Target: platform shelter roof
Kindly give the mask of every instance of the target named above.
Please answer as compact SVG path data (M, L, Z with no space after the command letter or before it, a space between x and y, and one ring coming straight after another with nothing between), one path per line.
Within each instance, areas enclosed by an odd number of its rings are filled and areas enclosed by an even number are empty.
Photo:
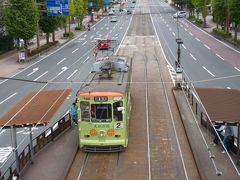
M240 123L240 89L229 89L209 88L196 88L197 93L203 104L211 120L212 121L216 122L233 123Z
M0 118L0 126L7 128L14 126L17 127L29 127L34 126L47 125L50 121L53 116L59 108L70 93L72 89L64 89L62 90L52 90L37 92L31 92L29 93L19 101L8 111L1 117Z

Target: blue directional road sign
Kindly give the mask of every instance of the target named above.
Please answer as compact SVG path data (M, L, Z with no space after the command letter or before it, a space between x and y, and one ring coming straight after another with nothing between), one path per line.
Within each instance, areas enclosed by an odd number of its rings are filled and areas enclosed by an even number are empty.
M47 15L50 16L54 16L69 15L68 2L68 0L46 0L47 8Z
M110 3L109 0L104 0L104 5L108 5Z

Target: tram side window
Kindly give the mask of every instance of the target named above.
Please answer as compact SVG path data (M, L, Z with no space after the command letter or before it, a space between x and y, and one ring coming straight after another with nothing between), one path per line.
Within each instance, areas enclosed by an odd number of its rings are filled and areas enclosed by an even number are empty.
M117 101L119 102L115 102L113 105L113 109L115 122L116 121L123 121L123 116L122 111L119 110L119 107L122 107L123 105L122 101Z
M81 116L82 121L90 121L90 107L89 109L90 105L89 102L83 101L81 103L80 101Z

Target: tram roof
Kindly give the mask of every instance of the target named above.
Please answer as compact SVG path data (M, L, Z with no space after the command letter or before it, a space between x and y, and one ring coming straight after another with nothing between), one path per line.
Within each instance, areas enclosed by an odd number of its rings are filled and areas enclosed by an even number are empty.
M86 81L80 89L78 93L100 92L115 92L124 93L127 91L128 83L128 78L129 72L121 72L113 71L110 79L109 77L108 79L107 74L101 74L103 75L96 73L90 74L90 76L93 76L89 84ZM122 77L121 81L119 81L121 77Z
M0 126L5 127L3 128L8 128L12 126L19 127L23 127L47 125L50 121L51 119L58 109L60 107L71 91L71 89L64 89L62 90L52 90L37 92L31 92L29 93L19 101L16 105L3 115L0 119Z
M210 117L211 121L217 122L234 123L240 123L240 108L239 110L240 102L240 89L229 89L209 88L196 88L197 93L203 104L207 112Z

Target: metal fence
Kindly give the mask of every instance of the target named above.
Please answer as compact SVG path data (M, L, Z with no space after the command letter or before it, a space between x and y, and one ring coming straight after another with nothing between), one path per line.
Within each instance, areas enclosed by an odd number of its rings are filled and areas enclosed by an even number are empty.
M16 173L18 168L20 173L25 167L30 163L33 156L35 155L42 149L60 135L62 132L71 127L71 118L69 113L68 113L54 124L35 138L20 152L19 151L18 160L18 164L16 159L11 163L10 163L8 167L4 168L4 170L1 166L0 175L0 180L11 180L11 177L14 171ZM20 167L17 167L17 163L18 165Z

